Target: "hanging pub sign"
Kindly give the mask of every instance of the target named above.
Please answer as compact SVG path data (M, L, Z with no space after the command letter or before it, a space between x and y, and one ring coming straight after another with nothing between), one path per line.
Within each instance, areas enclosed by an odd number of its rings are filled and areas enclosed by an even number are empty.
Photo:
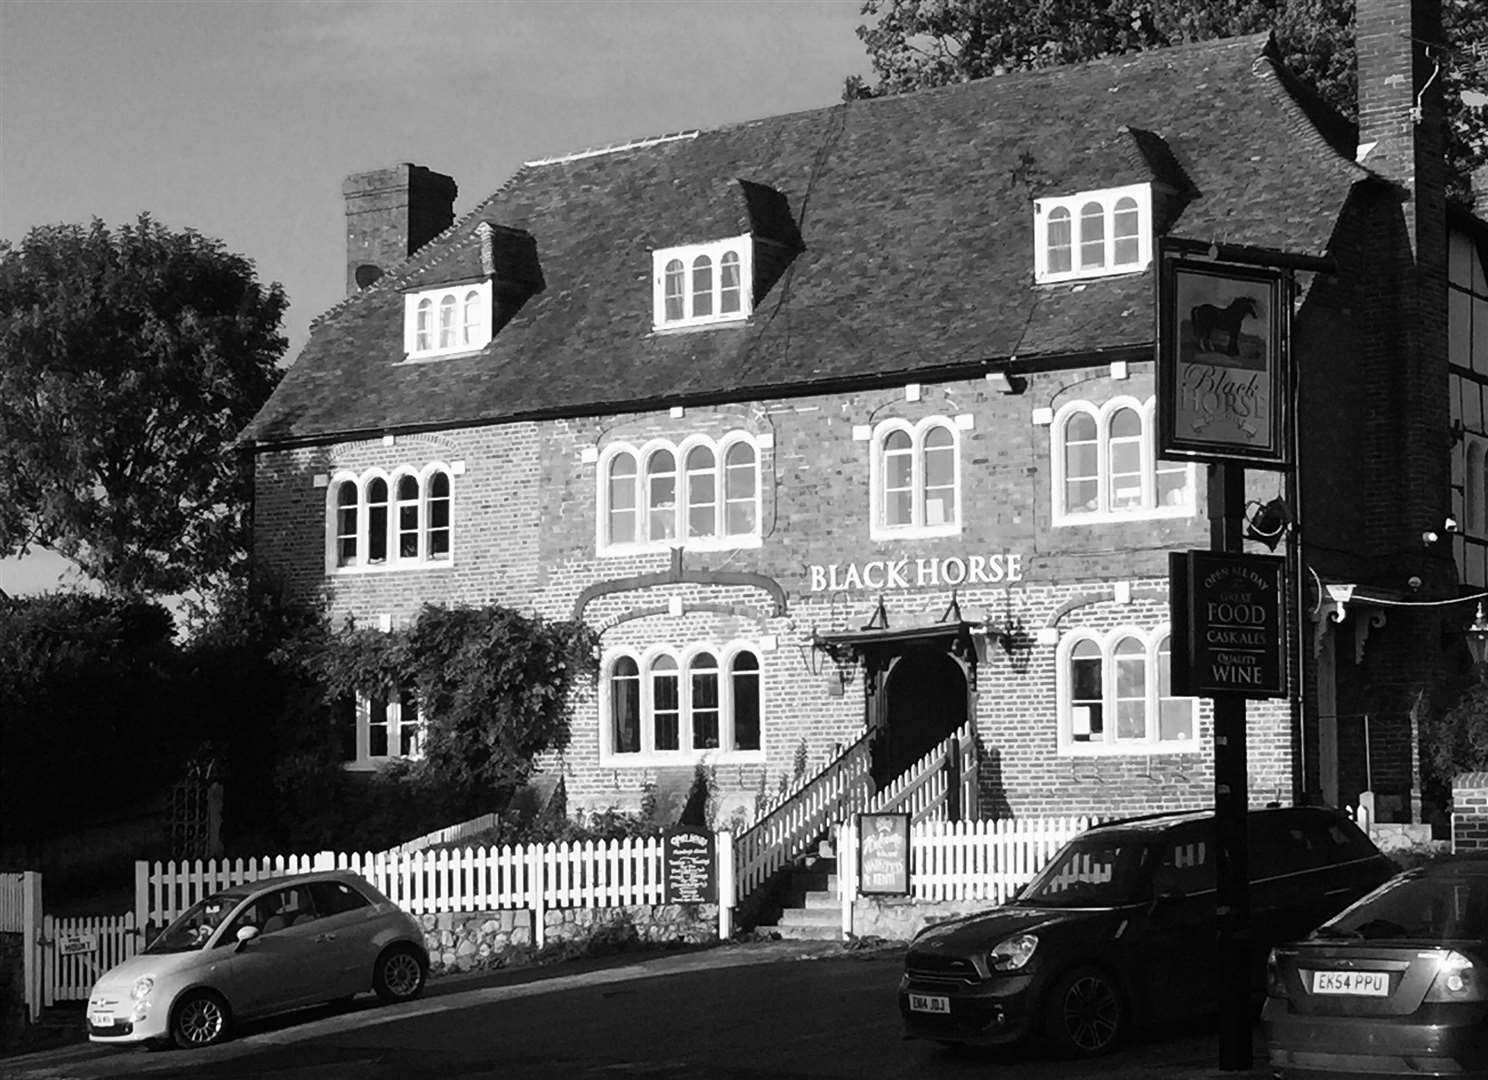
M1281 271L1272 268L1235 265L1169 256L1162 259L1158 276L1158 402L1159 456L1170 459L1242 463L1261 467L1288 468L1292 461L1285 431L1289 305L1284 299Z
M665 834L663 843L664 891L664 902L668 904L682 904L711 902L717 899L715 839L712 833L704 829L678 825Z
M1287 697L1283 587L1283 557L1209 551L1171 552L1169 557L1171 638L1170 669L1172 694L1182 696L1274 698Z
M859 893L866 895L907 895L910 891L910 815L906 813L861 813L858 818L858 841Z

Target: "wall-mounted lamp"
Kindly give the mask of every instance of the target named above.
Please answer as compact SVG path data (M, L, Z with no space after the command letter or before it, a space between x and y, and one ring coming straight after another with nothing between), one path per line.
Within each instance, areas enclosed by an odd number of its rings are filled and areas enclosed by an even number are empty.
M1440 529L1428 529L1423 531L1421 535L1423 545L1428 546L1435 544L1443 538L1443 534L1452 534L1458 532L1460 528L1458 521L1453 516L1448 516L1444 520Z
M1255 508L1247 518L1243 532L1244 537L1264 543L1273 552L1285 535L1287 529L1293 522L1292 514L1285 501L1278 497L1266 503L1251 503Z
M985 379L989 386L1004 394L1016 395L1024 392L1027 385L1026 377L1012 375L1002 371L993 371L986 374Z
M850 649L837 646L820 639L813 630L810 640L798 647L806 670L814 677L826 675L828 693L832 696L841 696L850 675L856 664L856 658Z

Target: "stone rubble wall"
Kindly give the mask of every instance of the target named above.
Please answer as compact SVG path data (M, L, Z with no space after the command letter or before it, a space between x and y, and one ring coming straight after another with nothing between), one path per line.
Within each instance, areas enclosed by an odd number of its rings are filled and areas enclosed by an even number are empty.
M718 940L718 909L716 904L672 905L552 909L544 912L545 947L605 946L701 944ZM432 975L521 965L532 962L537 954L533 934L533 913L525 908L486 911L437 913L419 917L430 956Z

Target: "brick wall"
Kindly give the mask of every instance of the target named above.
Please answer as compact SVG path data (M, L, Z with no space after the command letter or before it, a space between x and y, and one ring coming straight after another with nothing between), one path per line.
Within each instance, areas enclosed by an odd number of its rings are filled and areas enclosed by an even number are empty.
M1488 772L1459 774L1452 783L1452 851L1457 852L1488 851Z

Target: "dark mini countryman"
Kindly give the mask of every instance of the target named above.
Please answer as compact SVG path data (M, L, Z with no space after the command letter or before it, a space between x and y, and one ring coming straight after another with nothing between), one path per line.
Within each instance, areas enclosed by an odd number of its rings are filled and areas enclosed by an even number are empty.
M907 1035L949 1043L997 1044L1040 1035L1063 1055L1093 1056L1111 1049L1132 1025L1194 1016L1216 1009L1215 841L1212 811L1194 811L1107 823L1073 838L1009 903L987 912L930 926L911 942L898 994ZM1269 945L1302 935L1395 874L1396 867L1346 815L1324 808L1273 808L1248 814L1252 936L1255 942L1254 987L1258 998L1264 984L1264 962Z

